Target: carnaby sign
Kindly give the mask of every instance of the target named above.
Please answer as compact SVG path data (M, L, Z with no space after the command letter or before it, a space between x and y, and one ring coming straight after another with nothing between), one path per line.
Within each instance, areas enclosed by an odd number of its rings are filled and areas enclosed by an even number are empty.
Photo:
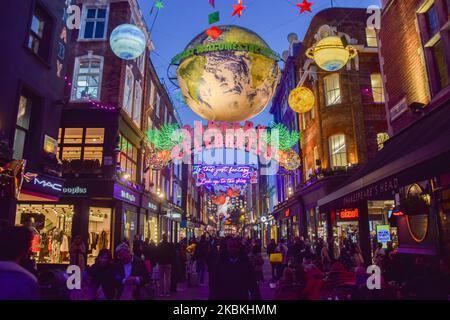
M343 197L343 202L344 206L352 205L360 201L373 199L385 195L389 195L399 187L399 183L398 178L393 178L388 180L387 180L374 184L363 189L352 193L350 195Z

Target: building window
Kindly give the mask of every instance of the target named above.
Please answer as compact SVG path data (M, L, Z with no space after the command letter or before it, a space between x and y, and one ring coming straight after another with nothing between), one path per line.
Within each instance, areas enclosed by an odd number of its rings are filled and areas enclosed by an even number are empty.
M101 83L103 66L103 57L90 55L76 58L74 72L74 89L72 95L72 100L100 100Z
M431 48L433 56L436 72L439 87L439 91L440 90L448 86L450 81L449 80L448 68L446 60L446 55L443 42L444 41L440 40Z
M339 74L335 73L325 77L324 80L325 91L326 103L327 106L333 105L341 103L341 98L340 83Z
M98 7L92 7L88 6L83 11L83 19L82 26L80 32L80 39L93 40L100 40L105 39L106 35L108 15L108 6Z
M366 36L367 46L370 47L378 47L377 36L375 28L366 28Z
M159 118L160 116L160 107L161 101L159 93L156 93L156 110L155 112L157 117Z
M23 158L24 148L28 134L29 130L31 114L31 106L32 102L30 98L21 95L20 97L17 117L15 135L14 139L13 156L14 159L18 160Z
M428 30L430 37L432 37L437 33L438 33L440 29L438 15L436 6L433 4L425 14Z
M373 101L376 103L383 103L385 102L385 98L383 85L382 78L381 74L377 73L373 74L371 74L371 82Z
M61 128L58 136L59 146L58 154L63 163L63 173L80 173L78 172L92 173L100 171L102 165L103 159L104 128Z
M125 83L124 87L123 108L130 117L132 117L133 99L134 80L134 76L132 72L130 67L127 66L126 73Z
M316 145L313 150L314 158L314 164L313 164L315 168L319 167L318 163L319 159L318 147Z
M134 101L133 111L133 115L132 119L139 128L141 126L141 122L142 104L142 90L141 86L139 82L136 82L135 88Z
M144 75L145 59L146 55L144 54L142 55L138 58L136 59L137 63L137 65L142 75L143 73Z
M304 158L304 165L305 175L305 179L306 181L310 179L309 173L308 162L306 155Z
M121 167L122 171L128 173L130 176L131 181L136 182L137 178L137 174L136 173L137 169L138 153L138 149L130 142L124 137L120 134L120 149L121 151L119 157L120 169Z
M27 47L34 53L46 61L48 60L50 47L53 21L51 17L39 3L36 3L32 18L28 37L27 42Z
M345 135L334 135L329 138L330 160L331 167L334 168L344 167L347 166L347 151L346 146Z

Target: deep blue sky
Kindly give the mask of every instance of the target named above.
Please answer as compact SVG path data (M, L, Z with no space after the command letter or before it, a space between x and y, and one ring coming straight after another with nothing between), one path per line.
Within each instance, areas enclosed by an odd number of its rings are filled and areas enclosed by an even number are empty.
M186 45L198 34L209 28L208 19L208 14L220 10L220 20L218 24L233 24L249 28L261 36L275 52L281 53L288 48L287 35L292 32L298 33L299 40L302 40L315 13L331 6L331 0L309 0L316 3L312 6L313 13L306 12L301 14L295 4L303 0L243 0L243 5L248 6L240 18L231 16L233 10L232 5L237 3L237 0L215 0L216 4L215 9L210 6L208 0L163 0L164 8L159 11L157 19L154 20L157 9L150 15L151 10L156 0L138 0L150 30L153 21L155 21L152 31L152 38L155 46L155 50L151 57L160 78L164 78L169 90L173 95L177 94L173 87L167 79L166 70L172 57L183 50ZM380 0L333 0L335 7L367 7L374 4L380 6ZM193 121L202 119L186 107L177 104L178 112L184 124L193 124ZM273 119L269 112L270 104L264 112L251 120L258 124L267 124Z

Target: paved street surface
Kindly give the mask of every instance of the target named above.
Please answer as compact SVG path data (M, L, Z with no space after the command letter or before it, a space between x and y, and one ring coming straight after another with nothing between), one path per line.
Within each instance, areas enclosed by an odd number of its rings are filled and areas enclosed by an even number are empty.
M179 283L178 287L178 291L176 293L172 293L170 297L159 297L159 295L155 296L157 300L208 300L209 293L208 276L206 273L205 278L205 286L188 287L186 283ZM273 299L274 293L274 289L271 289L269 285L271 278L271 267L268 261L267 257L264 256L265 262L263 266L264 278L264 282L260 284L260 289L262 300L269 300Z

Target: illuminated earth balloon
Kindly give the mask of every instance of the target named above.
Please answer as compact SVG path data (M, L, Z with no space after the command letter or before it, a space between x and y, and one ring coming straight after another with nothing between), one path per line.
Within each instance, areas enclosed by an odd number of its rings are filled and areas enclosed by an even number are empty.
M130 24L122 24L115 28L112 32L110 38L110 45L113 52L120 58L126 60L133 60L137 58L143 54L145 50L146 46L146 39L145 35L141 29L134 25Z
M307 50L306 54L309 58L313 59L318 66L322 69L330 72L339 70L347 64L348 60L353 58L357 55L357 51L353 46L349 45L345 47L340 37L336 36L330 36L321 40L313 47Z
M286 152L286 156L283 160L285 161L281 162L280 161L280 165L287 170L291 170L289 171L295 170L299 167L301 163L300 157L294 150L290 150Z
M313 92L309 88L303 87L298 87L291 91L288 101L290 106L295 112L300 113L304 113L309 111L313 108L315 101L315 97Z
M187 103L193 111L203 118L209 120L228 122L240 122L251 118L263 111L270 101L276 88L280 75L276 54L271 55L271 51L266 42L253 32L245 28L234 26L218 26L223 33L215 40L203 33L197 36L186 48L186 52L197 52L181 59L181 63L177 69L177 78L182 93Z

